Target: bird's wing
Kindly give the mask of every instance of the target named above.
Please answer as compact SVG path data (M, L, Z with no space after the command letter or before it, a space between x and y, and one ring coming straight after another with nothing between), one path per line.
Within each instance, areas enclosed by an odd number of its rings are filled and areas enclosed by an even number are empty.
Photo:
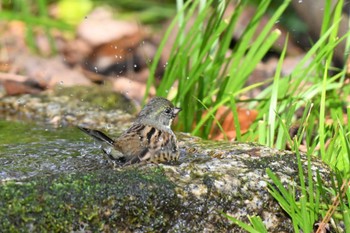
M138 159L140 155L144 153L148 150L147 143L143 138L142 136L146 126L139 124L135 124L132 126L126 131L116 139L114 145L116 149L122 152L126 159L126 161L130 161L133 160Z
M148 160L156 154L160 149L168 150L172 151L176 145L176 140L174 135L170 132L166 131L162 131L152 126L148 125L139 124L135 124L122 134L115 142L115 147L125 155L126 159L130 163L134 163L146 160Z

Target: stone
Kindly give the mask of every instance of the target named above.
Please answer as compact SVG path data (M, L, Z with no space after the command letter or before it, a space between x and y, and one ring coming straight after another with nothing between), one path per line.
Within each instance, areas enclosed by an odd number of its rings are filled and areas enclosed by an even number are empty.
M270 194L268 188L271 181L266 173L267 167L276 174L285 186L299 184L297 157L291 152L268 148L254 143L222 142L207 141L182 133L177 133L181 153L180 160L171 164L152 164L117 167L107 161L99 146L73 126L82 123L107 131L109 135L117 135L129 126L120 115L118 120L109 110L95 109L97 116L92 118L93 107L76 109L70 112L71 121L64 120L66 115L61 113L65 102L74 102L68 98L49 96L42 99L28 95L21 98L26 104L16 102L12 104L12 118L30 116L29 112L40 109L45 109L47 118L37 118L36 123L15 123L7 121L0 121L3 136L0 164L0 195L2 199L0 206L0 226L3 231L12 230L38 232L42 231L61 232L245 232L226 218L224 213L247 222L248 216L259 215L266 225L268 232L293 232L291 220ZM328 167L317 159L311 159L312 176L316 181L316 173L327 183L330 171ZM60 126L63 119L68 127L48 128L42 123L57 116L65 116L54 120ZM9 105L12 96L0 99L0 106ZM308 159L302 154L301 163L304 171L307 170ZM296 196L299 197L301 191L296 187ZM31 106L27 112L23 113L26 106ZM10 134L14 129L18 129L15 134ZM0 111L0 116L4 116L4 111ZM125 119L131 119L128 114Z

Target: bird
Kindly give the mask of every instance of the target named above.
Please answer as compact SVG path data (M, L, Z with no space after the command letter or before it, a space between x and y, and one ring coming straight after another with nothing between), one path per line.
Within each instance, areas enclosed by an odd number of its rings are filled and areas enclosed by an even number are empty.
M160 97L154 97L144 106L131 126L117 138L114 140L102 132L97 130L87 128L80 126L77 127L87 134L104 144L102 149L109 158L118 164L127 165L138 163L158 163L176 161L179 157L179 150L176 136L175 135L171 128L172 122L181 110L181 108L175 107L168 99Z

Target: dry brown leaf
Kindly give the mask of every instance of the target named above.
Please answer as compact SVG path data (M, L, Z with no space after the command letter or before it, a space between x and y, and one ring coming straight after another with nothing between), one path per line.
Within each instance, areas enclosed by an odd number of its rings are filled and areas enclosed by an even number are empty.
M231 109L225 106L221 106L218 110L215 116L215 117L220 123L228 139L231 140L236 138L236 130L234 125L234 121L233 114ZM250 110L242 108L238 108L237 110L238 114L238 120L240 124L240 129L241 133L243 133L247 132L250 126L254 121L256 119L258 112L255 110ZM213 140L221 140L225 138L224 134L221 131L216 122L213 122L213 124L210 133L209 138Z
M41 87L36 81L32 80L27 80L23 82L11 80L5 80L0 83L3 85L3 86L7 95L11 95L30 94L35 94L40 92L45 89L43 88L45 87Z

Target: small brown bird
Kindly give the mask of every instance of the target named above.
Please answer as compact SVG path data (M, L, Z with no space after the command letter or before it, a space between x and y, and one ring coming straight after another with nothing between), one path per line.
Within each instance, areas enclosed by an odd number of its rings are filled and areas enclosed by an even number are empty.
M173 120L182 109L176 107L167 99L159 97L156 97L151 99L149 103L142 109L132 126L122 134L115 140L112 139L103 133L97 130L93 130L78 126L79 129L101 142L105 143L108 146L103 148L103 151L107 154L110 159L126 165L141 162L150 162L157 163L177 160L179 156L179 152L176 137L171 128L171 124Z

